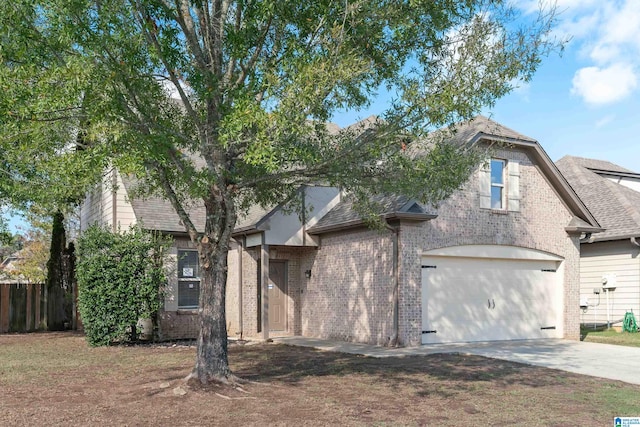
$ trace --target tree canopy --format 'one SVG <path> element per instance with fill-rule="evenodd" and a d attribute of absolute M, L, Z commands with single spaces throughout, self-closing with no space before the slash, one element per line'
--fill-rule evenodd
<path fill-rule="evenodd" d="M 0 4 L 0 141 L 4 150 L 14 153 L 8 168 L 30 184 L 38 182 L 40 169 L 62 181 L 49 191 L 69 191 L 63 183 L 78 181 L 73 172 L 75 164 L 96 168 L 106 158 L 123 172 L 136 176 L 143 192 L 158 193 L 170 201 L 199 250 L 203 276 L 200 299 L 200 334 L 194 375 L 203 382 L 232 378 L 227 361 L 223 296 L 226 283 L 226 256 L 237 217 L 251 205 L 289 199 L 301 184 L 321 182 L 341 187 L 364 207 L 374 194 L 398 193 L 432 204 L 443 200 L 464 182 L 477 158 L 471 150 L 424 137 L 432 130 L 471 117 L 511 90 L 514 81 L 529 81 L 544 54 L 558 45 L 548 37 L 554 18 L 554 10 L 520 17 L 506 2 L 489 0 L 361 1 L 143 0 L 17 0 Z M 386 110 L 375 121 L 337 131 L 326 124 L 340 114 L 366 110 L 381 88 L 392 94 Z M 187 212 L 194 201 L 207 207 L 205 230 L 197 230 Z M 84 150 L 68 151 L 70 134 Z M 43 146 L 50 157 L 33 164 Z M 405 150 L 407 144 L 424 145 L 419 150 Z"/>

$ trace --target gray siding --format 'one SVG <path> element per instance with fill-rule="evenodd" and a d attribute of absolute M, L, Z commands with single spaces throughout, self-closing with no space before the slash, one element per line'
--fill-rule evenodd
<path fill-rule="evenodd" d="M 119 174 L 116 174 L 116 189 L 114 195 L 113 176 L 113 172 L 108 172 L 105 176 L 104 180 L 91 192 L 87 196 L 81 206 L 81 230 L 84 230 L 94 224 L 104 225 L 113 227 L 114 223 L 114 215 L 116 218 L 116 225 L 125 230 L 136 223 L 136 219 L 135 214 L 126 194 L 126 190 Z"/>
<path fill-rule="evenodd" d="M 640 249 L 625 239 L 616 241 L 587 244 L 581 244 L 580 281 L 580 290 L 581 300 L 587 300 L 591 304 L 600 304 L 595 307 L 590 307 L 583 313 L 581 322 L 591 326 L 594 322 L 601 324 L 607 322 L 607 314 L 606 295 L 602 290 L 599 297 L 593 293 L 594 288 L 602 289 L 602 277 L 615 275 L 616 289 L 609 293 L 609 301 L 610 321 L 616 322 L 622 319 L 626 311 L 632 310 L 636 316 L 640 316 L 640 256 Z"/>

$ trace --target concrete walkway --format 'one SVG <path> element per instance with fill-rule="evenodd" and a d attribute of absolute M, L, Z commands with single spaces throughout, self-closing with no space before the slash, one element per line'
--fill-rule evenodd
<path fill-rule="evenodd" d="M 358 354 L 373 357 L 395 357 L 441 353 L 455 353 L 475 355 L 562 370 L 580 374 L 617 380 L 640 385 L 640 348 L 554 339 L 444 344 L 433 344 L 416 347 L 391 348 L 355 343 L 323 340 L 296 336 L 272 338 L 274 342 L 292 345 L 317 348 L 322 350 Z"/>

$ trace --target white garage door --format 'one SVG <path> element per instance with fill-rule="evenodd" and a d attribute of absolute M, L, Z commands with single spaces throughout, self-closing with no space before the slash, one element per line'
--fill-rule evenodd
<path fill-rule="evenodd" d="M 546 258 L 536 251 L 528 253 L 528 259 L 516 258 L 501 259 L 480 257 L 444 256 L 427 256 L 422 259 L 422 344 L 433 343 L 528 339 L 562 336 L 562 299 L 561 272 L 557 271 L 560 262 L 555 259 L 530 259 L 535 257 Z M 529 251 L 517 248 L 513 256 L 523 256 Z M 504 248 L 496 248 L 503 253 Z"/>

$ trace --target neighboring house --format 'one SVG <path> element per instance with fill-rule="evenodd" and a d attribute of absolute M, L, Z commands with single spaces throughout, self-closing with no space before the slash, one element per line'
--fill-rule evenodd
<path fill-rule="evenodd" d="M 229 259 L 226 314 L 230 336 L 265 337 L 276 335 L 295 335 L 380 344 L 418 345 L 427 343 L 545 338 L 579 339 L 579 236 L 602 230 L 537 142 L 481 116 L 460 126 L 455 136 L 457 143 L 495 144 L 491 159 L 474 171 L 465 186 L 433 211 L 406 197 L 381 197 L 387 229 L 369 230 L 337 188 L 314 186 L 300 188 L 309 211 L 303 219 L 278 205 L 270 209 L 253 209 L 238 222 Z M 165 339 L 196 336 L 199 280 L 198 259 L 180 221 L 167 202 L 159 199 L 127 199 L 132 184 L 114 172 L 112 180 L 120 185 L 115 193 L 106 188 L 87 198 L 82 210 L 82 226 L 96 221 L 124 226 L 136 221 L 148 229 L 161 230 L 175 236 L 169 282 L 158 328 Z M 202 228 L 205 219 L 202 209 L 193 212 L 196 226 Z"/>
<path fill-rule="evenodd" d="M 567 156 L 557 161 L 557 166 L 600 224 L 606 231 L 585 237 L 581 242 L 581 287 L 580 292 L 584 310 L 582 322 L 589 326 L 620 323 L 627 311 L 633 311 L 637 317 L 640 313 L 640 174 L 606 161 Z"/>
<path fill-rule="evenodd" d="M 15 272 L 18 268 L 18 263 L 24 259 L 24 250 L 19 250 L 7 256 L 0 264 L 0 271 L 7 273 L 11 273 Z"/>

